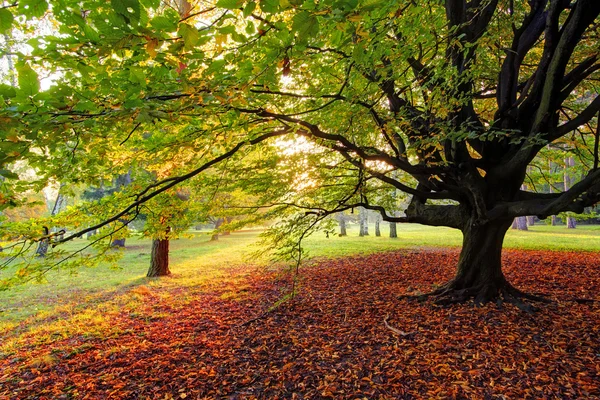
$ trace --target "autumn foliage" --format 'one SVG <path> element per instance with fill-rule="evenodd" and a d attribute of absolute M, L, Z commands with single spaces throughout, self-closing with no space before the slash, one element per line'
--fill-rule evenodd
<path fill-rule="evenodd" d="M 137 286 L 127 294 L 143 300 L 140 307 L 106 315 L 109 325 L 101 334 L 80 334 L 43 340 L 21 328 L 3 335 L 3 343 L 21 335 L 23 342 L 12 354 L 5 353 L 0 360 L 0 399 L 35 398 L 46 399 L 67 398 L 102 399 L 120 398 L 175 399 L 217 398 L 240 399 L 265 398 L 360 398 L 405 399 L 428 398 L 491 399 L 592 398 L 600 396 L 600 303 L 586 300 L 595 298 L 600 288 L 600 267 L 595 253 L 569 253 L 530 251 L 505 251 L 504 260 L 507 275 L 518 288 L 547 295 L 554 302 L 542 305 L 536 314 L 527 314 L 508 304 L 501 310 L 491 303 L 479 308 L 462 304 L 445 308 L 398 298 L 401 294 L 426 291 L 452 277 L 458 254 L 456 250 L 428 250 L 424 249 L 314 262 L 302 270 L 300 294 L 293 300 L 263 315 L 289 288 L 289 279 L 273 272 L 257 272 L 249 267 L 233 270 L 231 279 L 190 288 Z"/>

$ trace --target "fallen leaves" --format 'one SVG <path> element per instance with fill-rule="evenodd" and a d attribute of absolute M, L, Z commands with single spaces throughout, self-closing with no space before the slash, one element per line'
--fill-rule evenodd
<path fill-rule="evenodd" d="M 506 276 L 515 286 L 528 292 L 543 293 L 556 301 L 530 316 L 509 305 L 499 310 L 494 304 L 478 308 L 467 305 L 444 308 L 396 298 L 408 291 L 428 291 L 452 277 L 458 252 L 441 250 L 383 253 L 369 256 L 316 261 L 303 269 L 300 296 L 253 321 L 285 293 L 286 281 L 273 273 L 248 274 L 250 268 L 237 272 L 244 277 L 238 294 L 232 285 L 219 288 L 217 284 L 187 288 L 133 288 L 131 295 L 145 299 L 137 309 L 109 315 L 114 332 L 106 337 L 80 334 L 34 344 L 36 339 L 0 359 L 0 398 L 146 398 L 150 399 L 219 398 L 243 399 L 264 398 L 408 398 L 524 398 L 600 398 L 600 306 L 598 302 L 577 303 L 573 299 L 597 299 L 600 286 L 600 267 L 596 254 L 507 251 L 504 259 Z M 396 334 L 391 328 L 411 335 Z"/>

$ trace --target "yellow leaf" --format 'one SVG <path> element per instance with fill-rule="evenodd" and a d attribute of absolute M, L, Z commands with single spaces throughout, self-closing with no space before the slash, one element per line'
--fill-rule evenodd
<path fill-rule="evenodd" d="M 156 48 L 157 48 L 159 43 L 158 39 L 154 38 L 150 38 L 147 43 L 146 46 L 146 50 L 148 53 L 152 58 L 156 57 L 157 53 Z"/>

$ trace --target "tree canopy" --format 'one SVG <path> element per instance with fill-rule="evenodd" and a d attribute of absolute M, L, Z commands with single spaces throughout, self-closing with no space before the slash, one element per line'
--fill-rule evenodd
<path fill-rule="evenodd" d="M 362 207 L 380 212 L 384 220 L 460 228 L 465 238 L 456 278 L 434 294 L 444 303 L 472 298 L 481 303 L 501 296 L 520 305 L 523 294 L 504 280 L 500 259 L 502 240 L 514 217 L 532 215 L 544 218 L 564 211 L 580 213 L 600 199 L 600 172 L 598 168 L 599 2 L 595 0 L 515 2 L 511 0 L 382 1 L 374 0 L 275 0 L 161 1 L 157 0 L 55 1 L 23 0 L 0 7 L 0 29 L 5 33 L 4 59 L 15 63 L 17 88 L 7 81 L 0 86 L 3 133 L 0 174 L 4 175 L 1 203 L 5 206 L 19 203 L 18 192 L 27 186 L 40 188 L 50 180 L 93 184 L 137 166 L 152 173 L 155 181 L 135 184 L 115 205 L 98 212 L 88 230 L 135 215 L 141 205 L 187 181 L 199 187 L 220 174 L 256 196 L 256 207 L 270 206 L 284 218 L 282 225 L 287 238 L 299 239 L 335 212 Z M 522 188 L 530 165 L 536 165 L 547 150 L 565 152 L 586 149 L 577 183 L 566 189 L 544 194 Z M 37 170 L 37 180 L 20 179 L 11 170 L 22 161 Z M 398 214 L 396 190 L 411 198 L 402 216 Z"/>

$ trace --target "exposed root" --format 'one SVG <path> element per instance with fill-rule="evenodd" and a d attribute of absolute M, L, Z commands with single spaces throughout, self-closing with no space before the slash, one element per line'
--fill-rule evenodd
<path fill-rule="evenodd" d="M 432 298 L 435 305 L 445 306 L 464 303 L 473 300 L 475 305 L 480 306 L 489 302 L 494 302 L 500 307 L 505 303 L 513 304 L 521 310 L 528 313 L 536 312 L 538 308 L 522 300 L 545 303 L 551 303 L 552 301 L 542 296 L 526 293 L 515 288 L 507 282 L 499 284 L 492 284 L 464 287 L 455 281 L 451 281 L 445 285 L 435 290 L 428 293 L 415 295 L 402 295 L 397 298 L 404 299 L 423 301 Z"/>

